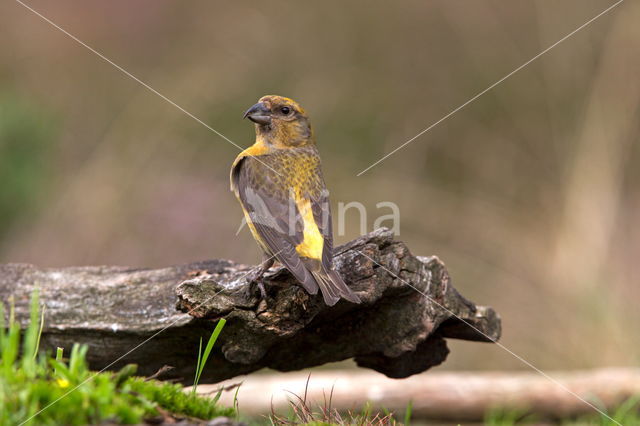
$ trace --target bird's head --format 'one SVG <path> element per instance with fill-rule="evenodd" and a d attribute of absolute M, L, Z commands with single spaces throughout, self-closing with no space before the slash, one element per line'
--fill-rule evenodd
<path fill-rule="evenodd" d="M 303 146 L 314 143 L 312 129 L 307 115 L 304 109 L 296 102 L 291 99 L 285 97 L 274 95 L 268 95 L 260 98 L 258 102 L 246 111 L 244 118 L 247 118 L 256 123 L 256 132 L 258 139 L 269 145 L 282 148 Z"/>

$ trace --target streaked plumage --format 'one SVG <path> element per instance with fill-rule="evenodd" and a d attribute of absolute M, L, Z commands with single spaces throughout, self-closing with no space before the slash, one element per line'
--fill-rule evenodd
<path fill-rule="evenodd" d="M 322 174 L 320 160 L 306 112 L 291 99 L 278 96 L 265 96 L 247 112 L 246 116 L 256 123 L 256 142 L 237 157 L 231 169 L 231 187 L 241 204 L 250 230 L 267 257 L 274 257 L 290 271 L 310 294 L 316 294 L 319 288 L 327 305 L 333 305 L 342 297 L 355 303 L 361 302 L 344 282 L 332 266 L 333 246 L 329 199 Z"/>

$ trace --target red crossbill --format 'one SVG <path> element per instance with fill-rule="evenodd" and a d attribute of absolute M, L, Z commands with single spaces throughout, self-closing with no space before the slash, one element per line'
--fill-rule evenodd
<path fill-rule="evenodd" d="M 237 156 L 231 170 L 231 188 L 240 202 L 251 233 L 264 252 L 266 260 L 251 277 L 251 281 L 257 281 L 276 259 L 288 269 L 308 293 L 315 295 L 320 288 L 326 305 L 333 306 L 341 297 L 354 303 L 359 303 L 360 299 L 345 283 L 333 267 L 333 241 L 329 200 L 321 169 L 321 162 L 308 116 L 303 108 L 291 99 L 279 96 L 264 96 L 246 112 L 244 117 L 255 123 L 256 142 Z"/>

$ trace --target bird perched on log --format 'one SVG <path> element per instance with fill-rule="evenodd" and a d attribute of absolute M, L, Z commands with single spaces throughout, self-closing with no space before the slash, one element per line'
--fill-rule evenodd
<path fill-rule="evenodd" d="M 256 139 L 253 145 L 238 155 L 231 168 L 231 189 L 239 200 L 251 233 L 264 252 L 265 261 L 249 275 L 249 281 L 257 282 L 276 259 L 292 273 L 307 292 L 313 295 L 320 290 L 326 304 L 332 307 L 341 297 L 351 302 L 359 303 L 360 299 L 345 283 L 333 267 L 333 242 L 329 198 L 322 174 L 320 159 L 312 129 L 306 112 L 298 103 L 286 97 L 271 95 L 263 97 L 245 113 L 244 117 L 255 123 Z"/>

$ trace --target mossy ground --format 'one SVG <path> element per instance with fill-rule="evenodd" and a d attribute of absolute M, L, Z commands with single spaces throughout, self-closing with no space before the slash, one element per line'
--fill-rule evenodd
<path fill-rule="evenodd" d="M 96 373 L 89 370 L 86 360 L 87 346 L 76 345 L 71 349 L 69 358 L 65 360 L 60 353 L 56 356 L 38 351 L 42 320 L 36 294 L 33 298 L 30 323 L 25 332 L 21 334 L 20 326 L 15 320 L 11 309 L 8 324 L 4 323 L 4 309 L 0 303 L 0 425 L 78 425 L 106 423 L 125 424 L 139 424 L 147 421 L 156 423 L 163 419 L 184 418 L 194 420 L 205 420 L 220 416 L 235 416 L 235 409 L 218 406 L 216 397 L 210 398 L 184 392 L 182 386 L 134 376 L 136 369 L 134 365 L 127 366 L 117 373 L 106 372 Z"/>

